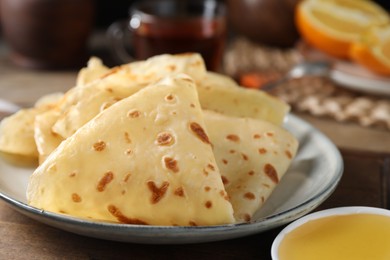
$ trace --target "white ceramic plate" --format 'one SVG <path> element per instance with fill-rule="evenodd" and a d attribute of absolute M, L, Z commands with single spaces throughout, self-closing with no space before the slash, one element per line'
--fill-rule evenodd
<path fill-rule="evenodd" d="M 344 60 L 342 60 L 332 57 L 309 45 L 302 41 L 298 43 L 296 47 L 306 60 L 325 60 L 333 62 L 333 66 L 330 72 L 330 79 L 339 85 L 346 88 L 357 91 L 370 94 L 390 96 L 390 77 L 386 77 L 375 74 L 355 63 Z"/>
<path fill-rule="evenodd" d="M 372 73 L 366 69 L 358 65 L 349 62 L 341 61 L 336 61 L 333 69 L 330 73 L 330 77 L 333 81 L 346 88 L 362 92 L 378 95 L 383 95 L 390 96 L 390 77 L 379 76 Z"/>
<path fill-rule="evenodd" d="M 44 211 L 27 205 L 25 194 L 29 175 L 33 172 L 33 168 L 22 168 L 11 165 L 0 159 L 0 197 L 16 210 L 40 222 L 68 231 L 82 235 L 110 240 L 139 243 L 158 244 L 178 244 L 216 241 L 245 236 L 265 231 L 290 222 L 306 214 L 315 208 L 329 196 L 336 187 L 341 177 L 343 169 L 343 163 L 339 152 L 332 142 L 309 124 L 293 115 L 288 115 L 285 126 L 299 139 L 300 145 L 298 153 L 287 173 L 263 207 L 255 215 L 254 220 L 250 223 L 215 226 L 193 227 L 176 227 L 148 226 L 97 222 Z"/>

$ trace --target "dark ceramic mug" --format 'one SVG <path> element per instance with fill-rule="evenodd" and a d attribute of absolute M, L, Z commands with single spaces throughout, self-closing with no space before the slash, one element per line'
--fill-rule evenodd
<path fill-rule="evenodd" d="M 226 0 L 229 17 L 229 21 L 232 27 L 237 34 L 245 36 L 255 42 L 275 47 L 293 47 L 299 37 L 298 33 L 295 27 L 294 18 L 295 7 L 299 0 Z"/>
<path fill-rule="evenodd" d="M 94 18 L 94 0 L 0 0 L 0 15 L 3 35 L 6 42 L 9 47 L 11 60 L 16 64 L 23 67 L 43 69 L 50 69 L 78 67 L 86 60 L 86 46 L 89 34 L 93 26 Z"/>

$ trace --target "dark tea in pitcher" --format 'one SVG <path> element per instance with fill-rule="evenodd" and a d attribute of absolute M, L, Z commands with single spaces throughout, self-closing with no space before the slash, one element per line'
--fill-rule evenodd
<path fill-rule="evenodd" d="M 189 52 L 197 52 L 201 54 L 205 61 L 208 70 L 218 71 L 222 58 L 226 33 L 226 23 L 223 9 L 219 6 L 217 1 L 182 1 L 159 1 L 152 5 L 145 4 L 138 6 L 137 10 L 133 9 L 133 14 L 129 22 L 130 28 L 132 32 L 132 41 L 134 53 L 136 59 L 145 59 L 152 56 L 166 53 L 173 54 Z"/>

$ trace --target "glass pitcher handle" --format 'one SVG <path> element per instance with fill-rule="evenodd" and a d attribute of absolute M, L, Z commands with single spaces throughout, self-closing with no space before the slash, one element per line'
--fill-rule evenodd
<path fill-rule="evenodd" d="M 117 60 L 122 63 L 126 63 L 134 61 L 136 59 L 130 54 L 130 50 L 125 46 L 131 46 L 132 40 L 132 34 L 130 30 L 128 25 L 129 21 L 127 18 L 126 20 L 122 20 L 115 22 L 109 26 L 106 33 L 111 51 Z"/>

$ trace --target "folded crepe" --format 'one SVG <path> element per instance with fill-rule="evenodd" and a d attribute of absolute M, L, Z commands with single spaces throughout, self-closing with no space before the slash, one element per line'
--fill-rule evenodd
<path fill-rule="evenodd" d="M 135 94 L 118 102 L 102 112 L 78 130 L 74 135 L 63 141 L 35 171 L 31 176 L 27 191 L 28 203 L 35 207 L 54 212 L 65 213 L 84 218 L 135 224 L 164 225 L 213 225 L 234 223 L 233 210 L 225 190 L 205 127 L 203 116 L 198 99 L 194 81 L 186 75 L 169 76 L 157 83 L 141 90 Z"/>
<path fill-rule="evenodd" d="M 0 124 L 0 151 L 7 154 L 13 154 L 33 158 L 37 157 L 38 153 L 34 140 L 34 134 L 33 129 L 34 119 L 37 114 L 41 112 L 41 110 L 37 108 L 33 108 L 29 109 L 23 109 L 14 114 L 13 115 L 2 120 Z"/>
<path fill-rule="evenodd" d="M 103 64 L 102 60 L 96 57 L 91 57 L 88 61 L 87 66 L 81 69 L 78 74 L 77 77 L 76 82 L 76 86 L 84 86 L 97 79 L 109 72 L 109 68 Z"/>
<path fill-rule="evenodd" d="M 36 116 L 34 122 L 34 138 L 37 149 L 39 156 L 38 161 L 40 165 L 49 155 L 64 139 L 59 135 L 52 131 L 52 127 L 54 123 L 58 120 L 60 114 L 57 109 L 52 109 L 47 111 Z"/>
<path fill-rule="evenodd" d="M 145 61 L 137 62 L 127 65 L 115 72 L 82 88 L 77 88 L 73 89 L 66 94 L 66 98 L 65 105 L 61 106 L 62 113 L 57 121 L 53 126 L 53 131 L 65 138 L 69 137 L 83 125 L 99 113 L 117 101 L 127 97 L 135 93 L 146 86 L 144 85 L 160 78 L 162 74 L 153 74 L 146 80 L 141 76 L 143 72 L 139 72 L 139 68 L 148 68 L 148 64 L 153 68 L 159 64 L 162 68 L 173 66 L 179 59 L 181 66 L 175 66 L 176 71 L 164 72 L 168 75 L 173 75 L 178 72 L 187 74 L 194 78 L 195 75 L 199 97 L 202 108 L 216 111 L 224 114 L 241 117 L 248 117 L 265 120 L 281 125 L 290 108 L 286 103 L 266 93 L 260 91 L 241 88 L 229 77 L 216 73 L 205 71 L 204 63 L 200 56 L 192 54 L 185 55 L 168 55 L 157 56 Z"/>
<path fill-rule="evenodd" d="M 79 128 L 99 113 L 114 103 L 135 93 L 147 85 L 157 81 L 166 76 L 184 73 L 188 75 L 196 81 L 202 80 L 207 71 L 203 60 L 199 54 L 193 53 L 172 55 L 166 54 L 155 56 L 143 61 L 139 61 L 112 68 L 99 78 L 91 81 L 86 77 L 91 74 L 96 76 L 93 72 L 95 67 L 91 65 L 87 73 L 81 73 L 79 76 L 79 81 L 88 83 L 86 85 L 73 88 L 66 93 L 64 99 L 59 106 L 61 114 L 53 126 L 53 131 L 65 138 L 69 137 Z"/>
<path fill-rule="evenodd" d="M 284 118 L 291 108 L 288 104 L 281 100 L 262 91 L 240 87 L 225 87 L 228 86 L 233 86 L 230 84 L 198 84 L 198 92 L 199 98 L 202 108 L 214 111 L 231 116 L 242 117 L 248 117 L 268 121 L 278 125 L 282 125 Z"/>
<path fill-rule="evenodd" d="M 208 71 L 207 71 L 203 79 L 198 82 L 198 85 L 200 85 L 205 88 L 212 88 L 217 85 L 221 87 L 222 88 L 234 88 L 241 87 L 230 77 L 219 73 Z"/>
<path fill-rule="evenodd" d="M 34 121 L 36 116 L 51 109 L 56 102 L 62 97 L 62 94 L 58 93 L 53 94 L 45 95 L 37 101 L 34 107 L 20 110 L 14 114 L 3 119 L 0 123 L 0 152 L 4 153 L 10 156 L 18 156 L 18 160 L 24 157 L 34 160 L 39 156 L 34 138 Z"/>
<path fill-rule="evenodd" d="M 213 147 L 216 160 L 227 192 L 234 209 L 234 216 L 238 222 L 246 221 L 250 221 L 254 213 L 263 205 L 286 172 L 296 154 L 298 143 L 297 139 L 293 135 L 283 128 L 268 122 L 249 118 L 243 118 L 231 117 L 215 113 L 208 111 L 204 111 L 205 124 Z"/>

